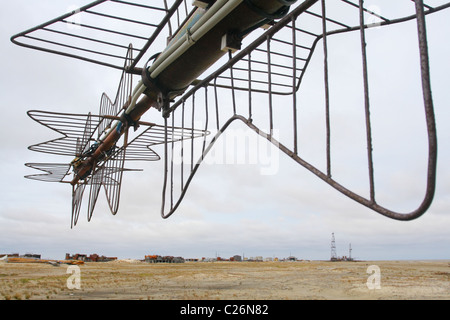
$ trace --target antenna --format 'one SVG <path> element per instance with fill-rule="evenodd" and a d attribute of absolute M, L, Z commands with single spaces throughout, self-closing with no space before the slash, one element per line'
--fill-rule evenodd
<path fill-rule="evenodd" d="M 352 260 L 351 255 L 352 248 L 351 247 L 351 242 L 349 245 L 349 260 Z"/>
<path fill-rule="evenodd" d="M 334 261 L 338 260 L 337 259 L 336 248 L 335 242 L 335 238 L 334 233 L 332 233 L 331 248 L 331 259 L 329 260 Z"/>

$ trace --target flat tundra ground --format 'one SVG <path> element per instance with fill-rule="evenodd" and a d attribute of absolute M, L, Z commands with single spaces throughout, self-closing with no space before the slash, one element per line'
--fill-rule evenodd
<path fill-rule="evenodd" d="M 102 300 L 110 299 L 131 300 L 271 300 L 339 300 L 343 299 L 350 300 L 397 299 L 408 300 L 423 299 L 450 300 L 450 262 L 445 260 L 403 261 L 368 261 L 346 262 L 312 261 L 282 262 L 189 262 L 177 264 L 151 264 L 134 260 L 118 260 L 113 262 L 87 263 L 78 267 L 61 264 L 57 266 L 40 263 L 20 263 L 0 262 L 0 299 L 9 300 Z"/>

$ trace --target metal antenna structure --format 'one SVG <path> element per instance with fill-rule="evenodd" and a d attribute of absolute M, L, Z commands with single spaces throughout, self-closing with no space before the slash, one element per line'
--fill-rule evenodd
<path fill-rule="evenodd" d="M 88 221 L 92 215 L 99 191 L 103 186 L 113 215 L 117 212 L 123 175 L 127 161 L 163 161 L 160 215 L 169 218 L 179 207 L 201 164 L 231 125 L 239 125 L 268 144 L 272 145 L 293 161 L 342 194 L 377 213 L 396 220 L 412 220 L 424 214 L 431 205 L 435 191 L 437 152 L 437 139 L 430 77 L 426 17 L 437 12 L 448 12 L 450 1 L 406 0 L 371 2 L 370 6 L 359 0 L 219 0 L 197 1 L 187 0 L 97 0 L 83 7 L 13 36 L 10 41 L 20 46 L 121 70 L 123 74 L 114 101 L 103 95 L 98 113 L 66 114 L 56 112 L 30 111 L 29 117 L 60 134 L 59 138 L 31 146 L 31 150 L 57 155 L 72 156 L 71 160 L 52 163 L 32 163 L 27 165 L 44 173 L 27 177 L 36 180 L 69 183 L 72 187 L 72 225 L 76 224 L 83 194 L 88 193 Z M 424 183 L 423 194 L 416 207 L 403 209 L 382 200 L 389 183 L 381 183 L 386 163 L 391 171 L 408 161 L 409 154 L 398 154 L 398 149 L 405 144 L 390 138 L 399 135 L 397 126 L 386 127 L 386 121 L 392 124 L 407 122 L 423 134 L 424 146 L 420 151 L 424 158 L 423 171 L 410 173 Z M 387 46 L 398 41 L 375 42 L 381 38 L 377 32 L 386 28 L 417 49 L 408 51 L 408 65 L 415 73 L 418 86 L 407 89 L 407 93 L 400 93 L 394 88 L 386 88 L 386 81 L 392 78 L 393 69 L 387 74 L 373 74 L 392 60 L 393 49 Z M 409 119 L 412 105 L 400 102 L 412 92 L 418 95 L 414 102 L 420 115 L 416 123 Z M 383 92 L 385 112 L 380 115 L 380 101 L 372 98 L 372 92 Z M 142 120 L 150 108 L 159 112 L 159 116 L 146 121 Z M 161 157 L 152 148 L 158 145 L 162 146 Z M 413 85 L 408 79 L 397 83 Z M 353 128 L 358 128 L 358 132 L 346 135 Z M 387 134 L 389 147 L 382 143 Z M 312 133 L 310 117 L 315 120 Z M 350 72 L 356 80 L 350 83 Z M 131 139 L 132 128 L 137 138 Z M 332 245 L 332 258 L 337 257 Z M 398 71 L 399 78 L 406 73 Z"/>
<path fill-rule="evenodd" d="M 332 261 L 336 261 L 337 259 L 336 246 L 335 242 L 335 238 L 334 233 L 332 233 L 331 246 L 331 256 L 330 260 Z"/>

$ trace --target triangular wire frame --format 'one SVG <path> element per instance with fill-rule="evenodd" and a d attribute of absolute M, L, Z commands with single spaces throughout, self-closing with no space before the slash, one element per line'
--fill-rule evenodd
<path fill-rule="evenodd" d="M 80 212 L 83 196 L 87 183 L 88 182 L 83 182 L 85 183 L 80 183 L 72 187 L 72 205 L 71 224 L 71 228 L 73 228 L 77 224 Z"/>
<path fill-rule="evenodd" d="M 363 1 L 347 1 L 307 0 L 302 2 L 285 17 L 274 25 L 258 38 L 233 56 L 230 53 L 230 60 L 196 85 L 176 102 L 164 111 L 167 127 L 174 123 L 184 122 L 187 115 L 192 115 L 192 121 L 206 124 L 205 130 L 209 130 L 208 124 L 212 124 L 219 133 L 210 137 L 202 146 L 198 145 L 189 155 L 190 159 L 185 156 L 181 161 L 181 165 L 174 169 L 174 155 L 168 142 L 165 147 L 165 166 L 161 214 L 163 218 L 168 218 L 177 210 L 190 184 L 204 158 L 231 123 L 237 121 L 241 122 L 253 131 L 276 146 L 281 151 L 322 180 L 340 192 L 359 203 L 387 217 L 399 220 L 412 220 L 422 215 L 430 206 L 435 190 L 437 148 L 435 122 L 431 95 L 425 22 L 425 15 L 449 8 L 450 2 L 434 7 L 421 1 L 402 1 L 410 10 L 402 16 L 383 16 L 364 6 Z M 415 22 L 418 38 L 419 55 L 428 144 L 428 167 L 425 173 L 427 178 L 424 198 L 417 208 L 408 212 L 398 212 L 378 204 L 375 195 L 375 165 L 372 150 L 372 141 L 368 69 L 368 61 L 365 49 L 368 40 L 365 35 L 367 29 L 378 27 L 385 27 L 410 21 Z M 360 39 L 363 90 L 366 132 L 368 196 L 352 190 L 334 179 L 331 146 L 332 142 L 331 129 L 329 84 L 327 40 L 338 34 L 357 33 Z M 325 169 L 319 168 L 303 158 L 299 152 L 299 99 L 297 95 L 306 71 L 313 72 L 309 67 L 320 41 L 324 55 L 322 74 L 325 82 L 325 134 L 326 138 Z M 278 96 L 291 97 L 289 105 L 284 106 L 284 113 L 292 114 L 292 132 L 287 134 L 293 142 L 278 141 L 273 134 L 276 117 L 273 110 Z M 346 9 L 358 20 L 357 24 L 345 21 L 336 7 Z M 227 90 L 228 100 L 222 101 L 225 95 L 219 96 L 217 92 Z M 237 97 L 247 94 L 247 99 L 240 98 L 238 106 Z M 169 128 L 166 132 L 166 138 L 170 138 L 171 132 Z M 182 164 L 190 161 L 190 166 Z M 308 25 L 302 21 L 311 21 Z M 327 6 L 328 2 L 335 6 Z M 257 98 L 258 106 L 254 105 Z"/>
<path fill-rule="evenodd" d="M 150 3 L 144 3 L 137 1 L 118 1 L 98 0 L 73 10 L 61 16 L 15 35 L 10 39 L 13 43 L 24 47 L 64 56 L 117 69 L 125 70 L 130 73 L 139 73 L 137 65 L 142 59 L 150 46 L 156 42 L 161 41 L 159 37 L 166 39 L 177 29 L 181 21 L 189 14 L 184 0 L 154 0 Z M 133 57 L 131 63 L 123 63 L 128 59 L 123 53 L 128 47 L 131 42 L 133 46 Z"/>

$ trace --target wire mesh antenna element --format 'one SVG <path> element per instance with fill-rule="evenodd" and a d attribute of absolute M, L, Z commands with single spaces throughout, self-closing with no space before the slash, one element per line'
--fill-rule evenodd
<path fill-rule="evenodd" d="M 105 177 L 102 177 L 102 183 L 104 187 L 108 203 L 110 210 L 113 215 L 117 214 L 119 206 L 120 194 L 124 169 L 125 158 L 126 152 L 126 147 L 121 147 L 116 153 L 110 160 L 105 163 L 102 169 L 102 173 Z"/>
<path fill-rule="evenodd" d="M 64 163 L 59 163 L 61 164 L 55 163 L 50 164 L 40 163 L 30 163 L 26 164 L 27 167 L 39 170 L 46 173 L 30 175 L 24 176 L 29 179 L 50 182 L 62 182 L 67 175 L 69 175 L 70 169 L 71 169 L 70 164 Z"/>
<path fill-rule="evenodd" d="M 84 184 L 79 184 L 72 187 L 72 204 L 71 223 L 71 228 L 77 224 L 81 207 L 84 192 L 87 184 L 83 183 Z"/>
<path fill-rule="evenodd" d="M 111 100 L 109 96 L 105 93 L 103 93 L 101 98 L 99 110 L 99 115 L 103 118 L 99 124 L 98 133 L 99 137 L 103 133 L 110 127 L 113 121 L 113 117 L 118 116 L 122 109 L 130 104 L 133 86 L 133 78 L 131 74 L 125 71 L 129 68 L 134 61 L 133 56 L 133 47 L 130 43 L 127 53 L 125 57 L 124 68 L 125 69 L 122 73 L 114 100 Z"/>
<path fill-rule="evenodd" d="M 15 35 L 10 39 L 13 43 L 25 47 L 81 60 L 113 68 L 125 70 L 132 73 L 140 74 L 140 70 L 135 67 L 166 26 L 172 31 L 172 26 L 170 20 L 174 15 L 179 17 L 187 13 L 181 13 L 183 0 L 156 0 L 145 3 L 117 0 L 98 0 L 93 2 L 50 21 Z M 124 54 L 130 43 L 133 44 L 134 59 L 132 63 L 124 65 L 126 58 Z M 157 25 L 152 21 L 160 21 Z"/>
<path fill-rule="evenodd" d="M 166 129 L 177 124 L 184 125 L 189 122 L 203 123 L 206 131 L 214 128 L 218 132 L 210 136 L 201 144 L 184 145 L 180 153 L 165 143 L 165 170 L 161 214 L 164 219 L 170 217 L 179 206 L 200 165 L 212 148 L 233 122 L 239 122 L 261 137 L 272 143 L 293 160 L 343 194 L 361 204 L 387 217 L 399 220 L 412 220 L 422 215 L 429 207 L 434 196 L 436 173 L 437 141 L 429 72 L 425 15 L 450 8 L 450 2 L 435 7 L 425 3 L 421 0 L 401 2 L 410 9 L 404 15 L 396 16 L 382 15 L 366 8 L 362 0 L 348 1 L 307 0 L 301 2 L 288 14 L 243 49 L 232 55 L 222 66 L 198 83 L 173 104 L 164 110 Z M 370 95 L 371 81 L 368 72 L 371 62 L 366 51 L 368 40 L 366 30 L 377 27 L 385 28 L 407 22 L 416 23 L 420 75 L 426 124 L 427 150 L 426 187 L 423 201 L 413 211 L 401 212 L 384 207 L 376 201 L 376 164 L 374 153 Z M 355 191 L 335 179 L 336 165 L 332 156 L 333 124 L 331 109 L 333 98 L 329 91 L 331 79 L 329 72 L 329 41 L 343 34 L 358 35 L 362 90 L 364 118 L 362 125 L 365 129 L 365 150 L 368 192 Z M 320 43 L 323 49 L 323 79 L 325 95 L 325 170 L 302 157 L 300 141 L 301 89 L 307 71 L 314 72 L 311 65 Z M 286 113 L 286 105 L 292 106 L 292 130 L 283 123 L 283 128 L 287 133 L 278 138 L 274 136 L 274 122 L 281 116 L 273 110 L 282 101 L 284 108 L 282 113 Z M 351 19 L 347 19 L 337 10 L 339 6 L 351 13 Z M 166 139 L 170 138 L 170 129 L 165 130 Z"/>

